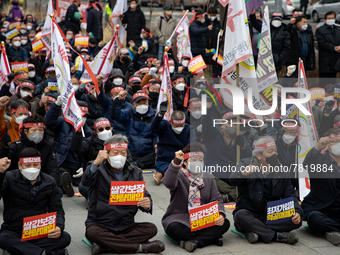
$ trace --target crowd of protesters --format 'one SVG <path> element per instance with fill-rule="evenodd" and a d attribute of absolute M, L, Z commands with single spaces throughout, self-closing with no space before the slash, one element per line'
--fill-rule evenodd
<path fill-rule="evenodd" d="M 69 42 L 66 47 L 75 97 L 82 112 L 84 125 L 77 131 L 63 117 L 54 61 L 45 47 L 35 52 L 31 46 L 44 26 L 33 15 L 24 13 L 17 0 L 13 0 L 10 12 L 0 11 L 0 41 L 4 41 L 9 63 L 28 62 L 27 69 L 10 72 L 0 91 L 0 195 L 4 202 L 3 222 L 0 232 L 0 248 L 11 254 L 68 254 L 66 247 L 71 243 L 71 236 L 64 230 L 65 220 L 61 198 L 65 194 L 72 198 L 75 186 L 89 202 L 85 236 L 92 244 L 91 255 L 100 254 L 111 250 L 117 253 L 160 253 L 166 248 L 160 240 L 148 241 L 158 233 L 155 223 L 135 223 L 134 218 L 138 210 L 151 214 L 153 206 L 151 195 L 147 191 L 137 205 L 109 205 L 111 181 L 143 181 L 142 170 L 154 168 L 153 178 L 156 184 L 167 187 L 171 195 L 170 203 L 162 219 L 163 231 L 188 252 L 210 245 L 223 246 L 223 236 L 230 227 L 223 203 L 236 202 L 236 208 L 233 213 L 234 227 L 244 234 L 249 243 L 264 242 L 298 243 L 298 237 L 292 230 L 300 228 L 304 219 L 312 231 L 326 235 L 327 240 L 336 245 L 340 243 L 340 167 L 340 109 L 334 100 L 315 100 L 312 108 L 319 141 L 307 154 L 303 165 L 325 165 L 336 170 L 331 174 L 321 177 L 316 173 L 310 173 L 310 193 L 299 204 L 299 186 L 295 175 L 281 176 L 268 170 L 269 166 L 289 166 L 296 163 L 299 132 L 301 125 L 298 120 L 286 118 L 286 126 L 279 121 L 273 125 L 272 119 L 281 119 L 275 114 L 265 116 L 263 124 L 242 127 L 239 134 L 235 124 L 237 117 L 224 101 L 214 104 L 223 93 L 207 98 L 207 114 L 202 115 L 201 95 L 220 78 L 222 67 L 211 59 L 210 51 L 224 42 L 217 37 L 222 26 L 217 17 L 218 11 L 213 6 L 205 13 L 198 9 L 189 27 L 192 54 L 183 54 L 180 62 L 170 49 L 168 62 L 171 81 L 173 111 L 167 119 L 169 101 L 159 102 L 163 73 L 163 54 L 168 41 L 178 22 L 170 5 L 164 5 L 164 13 L 157 17 L 151 27 L 146 27 L 145 15 L 136 1 L 130 0 L 128 10 L 120 16 L 127 33 L 124 47 L 119 49 L 107 80 L 101 75 L 96 76 L 100 94 L 92 81 L 83 82 L 81 78 L 85 68 L 80 55 L 90 63 L 103 47 L 103 15 L 110 16 L 113 7 L 108 4 L 104 7 L 98 1 L 90 0 L 84 17 L 79 13 L 80 0 L 73 0 L 59 24 Z M 326 83 L 320 83 L 328 95 L 333 95 L 337 73 L 340 69 L 340 29 L 335 23 L 336 14 L 332 11 L 327 12 L 324 18 L 325 23 L 314 32 L 300 9 L 295 9 L 289 24 L 284 24 L 281 13 L 271 15 L 270 32 L 275 69 L 279 73 L 284 65 L 288 68 L 282 86 L 293 87 L 297 80 L 299 59 L 303 59 L 306 71 L 316 68 L 315 37 L 318 49 L 319 78 L 329 78 Z M 21 242 L 22 223 L 25 217 L 43 214 L 49 212 L 57 212 L 56 227 L 45 238 Z M 191 232 L 188 208 L 192 208 L 218 201 L 219 216 L 214 226 Z M 267 225 L 267 202 L 293 197 L 295 214 L 289 221 Z M 213 65 L 215 82 L 210 82 L 206 70 L 191 74 L 187 67 L 191 58 L 202 54 L 207 64 Z M 262 26 L 261 13 L 254 10 L 249 17 L 255 64 L 258 54 L 258 37 Z M 87 23 L 88 47 L 75 46 L 75 36 L 81 33 L 81 23 L 85 18 Z M 234 166 L 237 170 L 215 175 L 203 171 L 204 166 Z M 6 39 L 9 23 L 20 21 L 19 34 Z M 213 126 L 213 119 L 222 119 L 224 124 Z M 247 116 L 241 116 L 242 120 L 247 121 Z M 177 44 L 173 36 L 173 48 Z"/>

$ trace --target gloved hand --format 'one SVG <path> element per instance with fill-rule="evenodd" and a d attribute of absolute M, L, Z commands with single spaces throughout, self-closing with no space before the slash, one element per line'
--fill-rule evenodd
<path fill-rule="evenodd" d="M 85 85 L 86 87 L 85 83 L 81 83 L 79 86 L 79 91 L 82 93 L 86 92 L 85 91 Z"/>
<path fill-rule="evenodd" d="M 83 173 L 83 168 L 82 167 L 80 168 L 76 171 L 78 173 L 74 175 L 73 174 L 73 178 L 78 178 L 82 177 Z"/>
<path fill-rule="evenodd" d="M 160 113 L 163 117 L 164 115 L 167 111 L 168 103 L 168 101 L 165 101 L 161 103 L 160 106 L 160 110 L 159 115 Z"/>
<path fill-rule="evenodd" d="M 134 71 L 134 64 L 132 61 L 128 66 L 128 71 L 129 73 L 133 73 Z"/>
<path fill-rule="evenodd" d="M 291 65 L 287 67 L 287 73 L 291 75 L 295 72 L 296 68 L 296 65 Z"/>
<path fill-rule="evenodd" d="M 158 72 L 156 71 L 159 70 L 155 67 L 151 67 L 149 73 L 150 76 L 154 76 L 152 75 Z"/>
<path fill-rule="evenodd" d="M 201 124 L 196 128 L 197 132 L 201 133 L 202 131 L 202 124 Z"/>
<path fill-rule="evenodd" d="M 55 103 L 56 105 L 61 106 L 62 104 L 61 96 L 58 96 L 57 101 Z"/>
<path fill-rule="evenodd" d="M 235 145 L 239 145 L 242 149 L 245 145 L 245 141 L 242 135 L 239 135 L 235 137 Z"/>
<path fill-rule="evenodd" d="M 32 97 L 36 97 L 42 94 L 43 94 L 41 90 L 40 89 L 36 89 L 32 94 Z"/>
<path fill-rule="evenodd" d="M 329 101 L 327 101 L 324 108 L 324 113 L 329 114 L 332 112 L 335 102 L 336 101 L 331 100 Z"/>
<path fill-rule="evenodd" d="M 14 73 L 12 72 L 7 75 L 8 80 L 9 84 L 14 78 Z"/>

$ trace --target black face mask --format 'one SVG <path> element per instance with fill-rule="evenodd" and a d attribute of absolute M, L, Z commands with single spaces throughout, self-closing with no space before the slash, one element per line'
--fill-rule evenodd
<path fill-rule="evenodd" d="M 273 155 L 267 158 L 266 159 L 266 163 L 271 166 L 279 166 L 280 164 L 279 160 L 278 159 L 278 155 L 274 154 Z"/>
<path fill-rule="evenodd" d="M 122 59 L 125 63 L 130 62 L 130 58 L 126 56 L 125 55 Z"/>
<path fill-rule="evenodd" d="M 157 100 L 159 97 L 159 93 L 155 92 L 149 92 L 149 97 L 154 100 Z"/>
<path fill-rule="evenodd" d="M 133 85 L 132 87 L 132 91 L 133 93 L 137 93 L 138 90 L 142 90 L 142 87 L 139 85 Z"/>

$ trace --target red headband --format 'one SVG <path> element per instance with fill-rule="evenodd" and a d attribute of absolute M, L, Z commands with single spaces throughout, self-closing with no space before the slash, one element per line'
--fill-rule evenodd
<path fill-rule="evenodd" d="M 340 133 L 336 134 L 330 134 L 328 137 L 331 139 L 338 137 L 340 137 Z"/>
<path fill-rule="evenodd" d="M 55 72 L 55 68 L 53 67 L 49 67 L 46 69 L 46 73 L 51 72 Z"/>
<path fill-rule="evenodd" d="M 104 146 L 104 150 L 109 150 L 117 148 L 122 148 L 126 149 L 128 148 L 128 144 L 126 143 L 110 143 L 112 144 L 108 144 Z"/>
<path fill-rule="evenodd" d="M 303 15 L 303 12 L 297 11 L 296 11 L 291 14 L 296 15 L 294 14 L 298 15 Z"/>
<path fill-rule="evenodd" d="M 154 58 L 152 56 L 151 58 L 147 58 L 146 61 L 149 62 L 147 61 L 152 61 Z"/>
<path fill-rule="evenodd" d="M 43 123 L 25 123 L 24 126 L 25 128 L 38 127 L 45 127 L 45 124 Z"/>
<path fill-rule="evenodd" d="M 99 127 L 100 126 L 106 125 L 110 125 L 111 126 L 110 122 L 107 120 L 101 120 L 103 121 L 99 121 L 94 124 L 94 127 L 95 129 Z"/>
<path fill-rule="evenodd" d="M 204 157 L 204 153 L 201 151 L 197 151 L 199 152 L 193 152 L 185 153 L 183 159 L 185 160 L 192 157 Z"/>
<path fill-rule="evenodd" d="M 138 77 L 133 77 L 129 79 L 129 83 L 133 82 L 131 81 L 136 81 L 141 82 L 141 79 Z"/>
<path fill-rule="evenodd" d="M 195 16 L 197 17 L 204 17 L 204 14 L 199 14 L 197 15 Z"/>
<path fill-rule="evenodd" d="M 111 91 L 111 93 L 118 91 L 124 91 L 124 88 L 122 87 L 114 87 Z"/>
<path fill-rule="evenodd" d="M 27 80 L 28 77 L 26 73 L 22 73 L 24 74 L 19 74 L 15 76 L 14 75 L 14 80 L 12 81 L 14 81 L 21 78 L 26 78 Z"/>
<path fill-rule="evenodd" d="M 184 81 L 184 78 L 182 77 L 179 78 L 173 81 L 173 83 L 179 81 Z"/>
<path fill-rule="evenodd" d="M 84 112 L 88 112 L 88 107 L 81 106 L 80 109 Z"/>
<path fill-rule="evenodd" d="M 194 101 L 190 103 L 189 102 L 189 106 L 201 105 L 202 104 L 201 101 Z"/>
<path fill-rule="evenodd" d="M 137 93 L 133 95 L 133 99 L 137 98 L 138 97 L 144 97 L 148 99 L 149 99 L 148 95 L 144 93 Z"/>
<path fill-rule="evenodd" d="M 299 130 L 299 126 L 297 124 L 291 123 L 285 123 L 284 127 L 293 127 L 295 129 Z"/>
<path fill-rule="evenodd" d="M 263 149 L 267 148 L 276 147 L 276 145 L 274 141 L 270 141 L 272 142 L 266 142 L 255 146 L 255 149 L 260 149 L 264 148 Z"/>
<path fill-rule="evenodd" d="M 227 118 L 228 117 L 238 117 L 232 113 L 234 112 L 228 112 L 224 114 L 222 118 L 223 119 Z"/>
<path fill-rule="evenodd" d="M 340 125 L 340 121 L 339 121 L 335 123 L 334 124 L 334 128 L 337 127 L 339 127 Z"/>
<path fill-rule="evenodd" d="M 129 54 L 129 51 L 127 49 L 122 49 L 120 52 L 120 54 L 126 55 L 124 54 Z"/>
<path fill-rule="evenodd" d="M 49 101 L 56 102 L 57 100 L 55 98 L 48 96 L 47 100 Z"/>
<path fill-rule="evenodd" d="M 41 162 L 41 157 L 37 156 L 38 157 L 30 157 L 20 158 L 19 161 L 21 164 L 36 163 L 41 163 L 42 161 Z"/>
<path fill-rule="evenodd" d="M 159 73 L 163 73 L 163 67 L 159 69 L 158 72 Z"/>
<path fill-rule="evenodd" d="M 149 67 L 146 67 L 142 68 L 138 71 L 141 72 L 145 72 L 145 71 L 149 72 L 150 70 L 150 68 Z"/>
<path fill-rule="evenodd" d="M 174 60 L 169 60 L 168 63 L 170 64 L 174 64 Z"/>
<path fill-rule="evenodd" d="M 34 85 L 28 82 L 23 82 L 19 85 L 19 89 L 20 88 L 24 86 L 27 86 L 34 90 Z"/>
<path fill-rule="evenodd" d="M 171 122 L 177 124 L 181 124 L 185 123 L 185 118 L 181 120 L 168 120 Z"/>
<path fill-rule="evenodd" d="M 148 32 L 143 29 L 142 28 L 142 32 L 146 33 L 152 38 L 153 38 L 152 33 Z"/>
<path fill-rule="evenodd" d="M 15 109 L 11 109 L 12 112 L 21 112 L 28 111 L 28 108 L 26 107 L 19 107 Z"/>

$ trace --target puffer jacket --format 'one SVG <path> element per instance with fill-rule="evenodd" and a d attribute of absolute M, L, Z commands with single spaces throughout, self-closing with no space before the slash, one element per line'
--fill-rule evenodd
<path fill-rule="evenodd" d="M 154 33 L 159 39 L 159 45 L 164 46 L 166 46 L 166 42 L 170 37 L 172 33 L 176 27 L 178 23 L 178 21 L 173 15 L 168 21 L 165 17 L 163 12 L 162 14 L 155 19 L 154 28 Z M 173 42 L 175 39 L 175 37 L 173 37 Z"/>
<path fill-rule="evenodd" d="M 199 21 L 196 20 L 192 22 L 192 23 L 189 27 L 190 36 L 191 44 L 191 50 L 194 57 L 201 54 L 202 56 L 205 54 L 206 44 L 206 34 L 209 30 L 208 27 L 203 27 L 203 24 Z"/>
<path fill-rule="evenodd" d="M 146 155 L 150 153 L 154 148 L 155 143 L 158 136 L 152 132 L 151 127 L 151 123 L 154 117 L 155 113 L 154 109 L 149 106 L 148 111 L 143 117 L 134 109 L 123 109 L 123 105 L 125 100 L 119 100 L 116 98 L 113 103 L 110 115 L 112 119 L 114 119 L 126 126 L 126 130 L 125 134 L 129 140 L 129 150 L 141 157 Z"/>
<path fill-rule="evenodd" d="M 123 24 L 127 24 L 126 28 L 127 32 L 127 35 L 126 42 L 129 42 L 131 40 L 135 42 L 135 44 L 141 44 L 142 41 L 140 37 L 141 31 L 145 26 L 145 18 L 144 14 L 139 5 L 138 5 L 135 11 L 132 11 L 130 7 L 123 15 L 123 19 L 122 22 Z"/>

